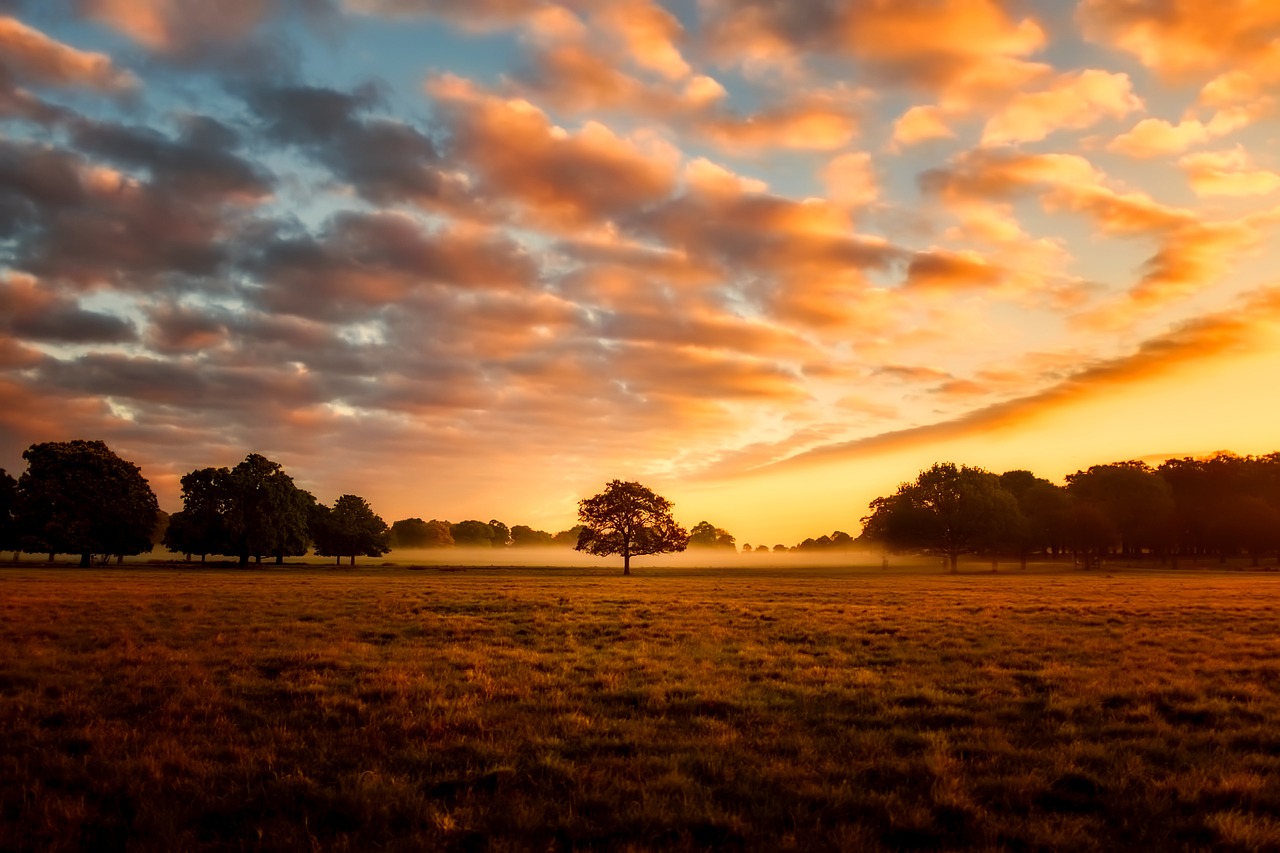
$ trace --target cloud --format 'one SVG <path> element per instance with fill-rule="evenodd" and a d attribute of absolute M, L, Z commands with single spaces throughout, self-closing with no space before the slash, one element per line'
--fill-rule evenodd
<path fill-rule="evenodd" d="M 859 208 L 875 202 L 879 197 L 879 189 L 870 154 L 863 152 L 846 152 L 830 160 L 822 169 L 820 175 L 827 190 L 827 197 L 837 203 L 848 207 Z"/>
<path fill-rule="evenodd" d="M 999 267 L 992 264 L 981 254 L 975 251 L 953 252 L 936 249 L 915 254 L 908 265 L 905 287 L 939 291 L 987 289 L 999 284 L 1005 277 L 1005 272 Z"/>
<path fill-rule="evenodd" d="M 987 121 L 982 136 L 982 144 L 994 144 L 1037 141 L 1058 130 L 1077 130 L 1089 127 L 1106 118 L 1119 118 L 1144 107 L 1142 100 L 1133 94 L 1131 82 L 1127 74 L 1088 69 L 1059 76 L 1043 91 L 1016 94 L 1003 109 Z"/>
<path fill-rule="evenodd" d="M 1031 18 L 1014 19 L 994 0 L 913 0 L 891 3 L 790 4 L 761 0 L 708 0 L 705 27 L 709 50 L 724 61 L 754 66 L 796 66 L 806 54 L 825 54 L 854 61 L 878 80 L 932 92 L 967 89 L 976 91 L 1002 75 L 1007 82 L 1025 57 L 1039 50 L 1047 40 L 1043 28 Z"/>
<path fill-rule="evenodd" d="M 555 5 L 544 0 L 341 0 L 346 11 L 360 14 L 397 17 L 437 16 L 468 28 L 479 30 L 507 27 L 523 22 Z"/>
<path fill-rule="evenodd" d="M 18 273 L 0 278 L 0 331 L 23 339 L 59 343 L 88 344 L 120 343 L 136 340 L 137 334 L 132 323 L 113 315 L 82 308 L 74 297 L 42 284 L 32 277 Z"/>
<path fill-rule="evenodd" d="M 439 286 L 473 289 L 524 288 L 536 275 L 536 269 L 520 246 L 500 233 L 461 226 L 426 231 L 411 217 L 402 214 L 343 212 L 332 218 L 318 237 L 306 235 L 269 240 L 245 262 L 257 285 L 246 293 L 253 302 L 270 311 L 337 322 L 366 320 L 388 306 L 403 305 L 415 294 Z"/>
<path fill-rule="evenodd" d="M 899 146 L 909 146 L 928 140 L 954 138 L 955 133 L 948 124 L 946 111 L 935 105 L 916 105 L 909 109 L 894 122 L 892 144 Z"/>
<path fill-rule="evenodd" d="M 1017 428 L 1028 420 L 1045 416 L 1113 388 L 1134 387 L 1147 380 L 1172 373 L 1183 366 L 1260 350 L 1272 346 L 1280 319 L 1280 289 L 1266 288 L 1247 294 L 1231 310 L 1210 314 L 1177 324 L 1164 333 L 1145 340 L 1131 354 L 1090 362 L 1043 390 L 970 411 L 956 418 L 921 426 L 889 431 L 868 437 L 815 448 L 748 471 L 736 470 L 739 475 L 869 456 L 968 436 L 989 435 L 992 431 Z M 927 369 L 919 374 L 908 373 L 923 382 L 932 377 L 950 378 L 940 372 Z M 712 474 L 722 477 L 725 472 L 716 469 Z"/>
<path fill-rule="evenodd" d="M 429 82 L 428 90 L 438 103 L 450 138 L 456 166 L 470 173 L 477 193 L 490 204 L 509 207 L 530 224 L 555 230 L 601 225 L 667 199 L 675 188 L 680 154 L 673 146 L 654 135 L 642 133 L 623 138 L 599 121 L 588 121 L 575 133 L 554 126 L 546 114 L 526 100 L 501 98 L 479 90 L 469 82 L 455 77 L 438 77 Z"/>
<path fill-rule="evenodd" d="M 1190 186 L 1198 196 L 1248 196 L 1269 194 L 1280 188 L 1280 173 L 1257 168 L 1252 159 L 1241 145 L 1229 150 L 1187 155 L 1179 159 L 1178 164 L 1187 175 Z"/>
<path fill-rule="evenodd" d="M 1086 38 L 1132 53 L 1146 66 L 1171 79 L 1192 79 L 1225 69 L 1250 67 L 1274 61 L 1280 32 L 1280 7 L 1269 0 L 1231 0 L 1210 4 L 1189 0 L 1171 0 L 1161 3 L 1119 2 L 1112 0 L 1082 0 L 1077 9 L 1077 17 Z"/>
<path fill-rule="evenodd" d="M 213 148 L 203 149 L 189 140 L 186 148 L 151 135 L 87 125 L 81 129 L 90 145 L 100 145 L 121 160 L 151 168 L 151 181 L 94 162 L 74 152 L 50 146 L 0 140 L 0 235 L 14 241 L 12 264 L 42 278 L 83 287 L 110 286 L 126 289 L 147 289 L 184 276 L 208 276 L 220 271 L 230 258 L 231 235 L 239 232 L 251 210 L 244 202 L 259 199 L 266 178 L 251 167 L 237 168 L 232 157 Z M 181 158 L 165 159 L 176 150 L 204 150 L 208 158 L 187 163 Z"/>
<path fill-rule="evenodd" d="M 81 51 L 56 40 L 10 16 L 0 15 L 0 80 L 23 84 L 84 87 L 112 92 L 132 90 L 139 84 L 137 78 L 127 71 L 117 68 L 110 57 L 102 53 Z"/>
<path fill-rule="evenodd" d="M 445 207 L 464 203 L 465 191 L 445 171 L 433 139 L 405 122 L 364 115 L 382 103 L 383 95 L 375 85 L 364 85 L 349 93 L 323 87 L 262 85 L 241 88 L 240 92 L 258 123 L 258 130 L 268 141 L 293 146 L 330 170 L 338 180 L 352 187 L 360 196 L 376 204 L 410 202 L 425 207 Z"/>

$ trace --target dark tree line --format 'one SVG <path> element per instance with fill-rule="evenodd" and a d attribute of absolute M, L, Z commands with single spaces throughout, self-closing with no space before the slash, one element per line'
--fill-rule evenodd
<path fill-rule="evenodd" d="M 983 554 L 991 558 L 993 571 L 1002 557 L 1017 558 L 1024 567 L 1030 555 L 1054 558 L 1069 555 L 1083 566 L 1096 566 L 1105 558 L 1180 560 L 1248 556 L 1256 566 L 1263 557 L 1280 553 L 1280 453 L 1257 457 L 1222 453 L 1206 459 L 1169 459 L 1156 468 L 1137 460 L 1094 466 L 1067 476 L 1061 487 L 1021 469 L 998 475 L 980 469 L 939 462 L 890 495 L 873 499 L 859 542 L 899 551 L 930 553 L 944 557 L 954 572 L 960 555 Z"/>
<path fill-rule="evenodd" d="M 17 480 L 0 469 L 0 550 L 48 554 L 51 562 L 58 554 L 80 554 L 80 566 L 89 566 L 95 555 L 118 558 L 150 552 L 157 543 L 188 556 L 222 555 L 236 557 L 244 565 L 250 558 L 304 556 L 313 546 L 318 555 L 335 557 L 380 556 L 389 550 L 389 529 L 362 497 L 341 495 L 331 508 L 319 503 L 312 494 L 297 487 L 281 465 L 255 453 L 233 468 L 203 468 L 188 473 L 181 478 L 183 509 L 170 516 L 159 510 L 156 497 L 137 466 L 118 457 L 101 440 L 37 443 L 22 454 L 29 467 Z"/>

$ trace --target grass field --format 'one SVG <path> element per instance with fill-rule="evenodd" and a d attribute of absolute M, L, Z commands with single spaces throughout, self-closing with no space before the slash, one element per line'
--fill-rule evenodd
<path fill-rule="evenodd" d="M 613 569 L 264 568 L 260 570 L 0 568 L 0 850 L 198 850 L 945 849 L 1280 850 L 1280 574 L 1136 571 L 946 575 L 939 571 L 646 569 L 625 580 Z"/>

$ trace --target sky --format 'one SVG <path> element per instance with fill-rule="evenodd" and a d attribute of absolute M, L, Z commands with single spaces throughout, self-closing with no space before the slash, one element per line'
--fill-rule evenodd
<path fill-rule="evenodd" d="M 141 467 L 168 512 L 180 509 L 179 477 L 197 467 L 233 465 L 253 451 L 276 460 L 323 502 L 359 493 L 385 518 L 495 519 L 557 531 L 574 524 L 576 504 L 612 479 L 639 480 L 671 499 L 686 526 L 707 519 L 745 542 L 771 545 L 858 527 L 869 502 L 936 461 L 1031 471 L 1055 481 L 1096 462 L 1280 450 L 1280 248 L 1280 5 L 1272 0 L 845 0 L 0 0 L 0 467 L 20 474 L 22 450 L 40 440 L 100 439 Z"/>

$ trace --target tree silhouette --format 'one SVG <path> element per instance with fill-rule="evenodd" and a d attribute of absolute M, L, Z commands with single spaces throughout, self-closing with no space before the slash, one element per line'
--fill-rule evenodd
<path fill-rule="evenodd" d="M 390 549 L 390 531 L 384 520 L 373 512 L 366 500 L 356 495 L 344 494 L 338 498 L 333 507 L 320 512 L 315 531 L 316 553 L 321 556 L 334 556 L 340 565 L 342 557 L 349 557 L 352 566 L 357 555 L 376 557 L 387 553 Z"/>
<path fill-rule="evenodd" d="M 702 521 L 693 527 L 689 532 L 688 548 L 716 548 L 737 550 L 735 538 L 724 529 L 715 526 L 706 521 Z"/>
<path fill-rule="evenodd" d="M 862 538 L 898 549 L 915 549 L 944 556 L 948 559 L 951 572 L 956 573 L 960 555 L 998 546 L 1022 520 L 1014 497 L 1003 488 L 995 475 L 978 468 L 958 467 L 951 463 L 938 463 L 919 474 L 915 482 L 902 484 L 894 495 L 874 499 L 870 504 L 872 514 L 862 520 L 864 527 Z"/>
<path fill-rule="evenodd" d="M 20 545 L 18 539 L 17 528 L 13 515 L 16 508 L 17 498 L 17 481 L 4 470 L 0 468 L 0 551 L 13 551 L 16 560 Z"/>
<path fill-rule="evenodd" d="M 579 519 L 583 525 L 575 549 L 599 556 L 621 555 L 624 561 L 624 575 L 630 575 L 630 557 L 684 551 L 688 544 L 690 534 L 673 520 L 671 502 L 638 483 L 614 480 L 608 483 L 603 493 L 579 502 Z"/>
<path fill-rule="evenodd" d="M 118 457 L 101 441 L 76 441 L 35 444 L 22 454 L 29 466 L 19 480 L 15 523 L 22 532 L 24 549 L 51 553 L 79 553 L 81 567 L 89 567 L 93 554 L 127 556 L 152 551 L 151 534 L 155 526 L 158 510 L 157 499 L 137 466 Z"/>
<path fill-rule="evenodd" d="M 425 521 L 417 517 L 395 521 L 391 526 L 391 542 L 393 548 L 432 548 L 453 546 L 454 542 L 448 523 L 439 520 Z"/>
<path fill-rule="evenodd" d="M 1141 555 L 1143 548 L 1164 548 L 1174 539 L 1175 507 L 1170 487 L 1151 467 L 1140 461 L 1128 461 L 1094 466 L 1067 476 L 1067 491 L 1079 501 L 1098 510 L 1115 528 L 1120 538 L 1121 553 L 1126 557 Z"/>
<path fill-rule="evenodd" d="M 515 525 L 510 530 L 512 547 L 540 547 L 553 546 L 557 544 L 556 539 L 548 531 L 536 530 L 526 525 Z"/>
<path fill-rule="evenodd" d="M 230 471 L 226 468 L 209 468 L 193 470 L 181 478 L 183 509 L 171 516 L 163 544 L 172 551 L 188 555 L 197 554 L 203 559 L 209 553 L 226 553 L 230 537 L 225 524 L 231 498 Z"/>

